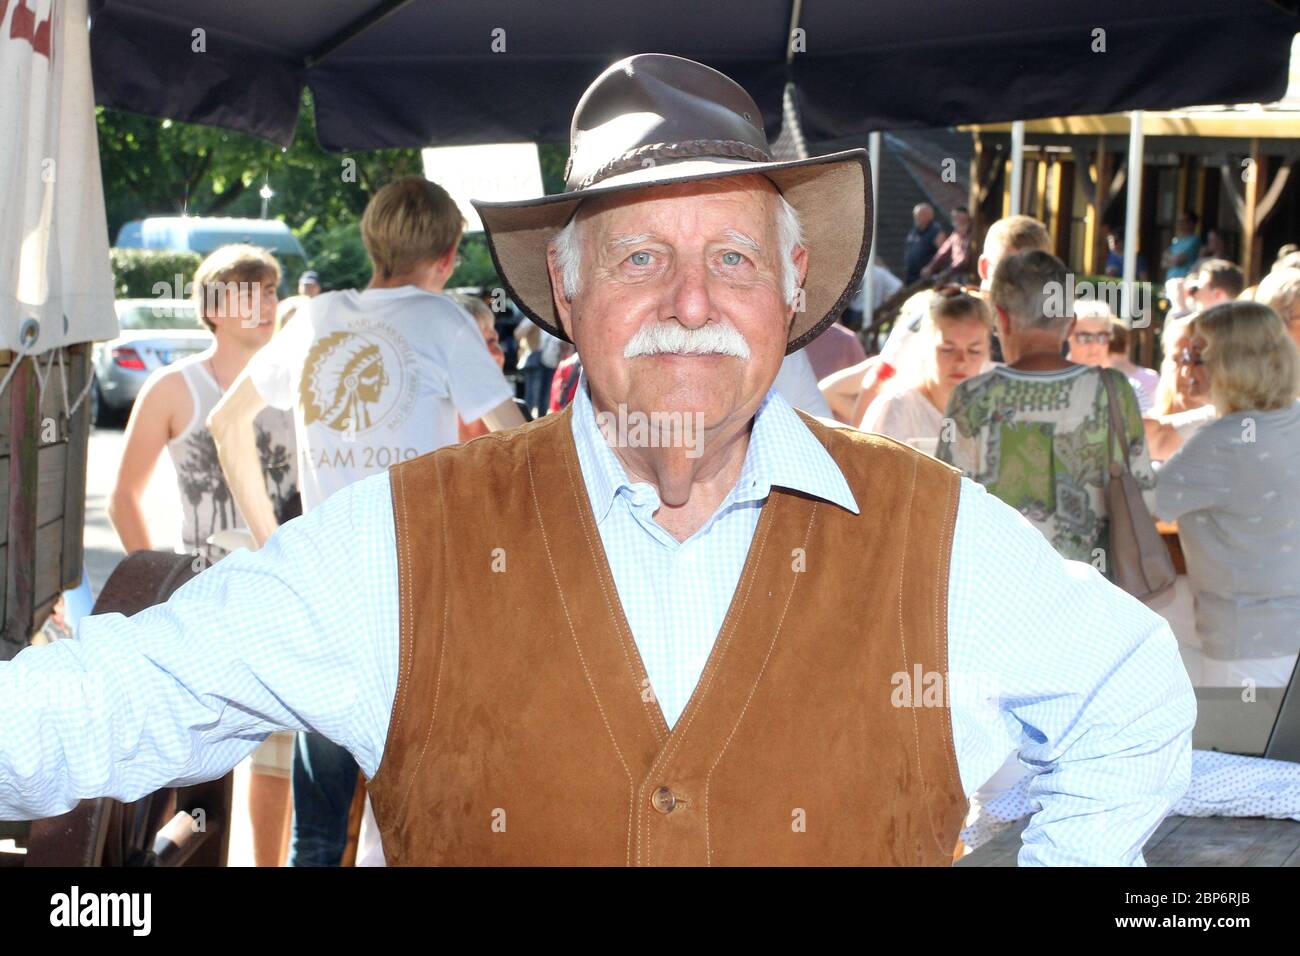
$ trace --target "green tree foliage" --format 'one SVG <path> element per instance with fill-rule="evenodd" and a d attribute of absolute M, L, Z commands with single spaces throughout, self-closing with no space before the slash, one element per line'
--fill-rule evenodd
<path fill-rule="evenodd" d="M 96 112 L 110 243 L 127 221 L 158 215 L 260 216 L 262 202 L 259 192 L 265 182 L 273 191 L 267 215 L 285 221 L 304 244 L 310 267 L 319 272 L 325 289 L 365 287 L 372 272 L 360 238 L 359 221 L 369 199 L 383 184 L 405 175 L 423 173 L 418 149 L 370 151 L 347 154 L 327 154 L 318 145 L 310 90 L 304 91 L 294 142 L 288 149 L 236 132 L 100 108 Z M 482 233 L 467 235 L 460 246 L 461 261 L 448 286 L 496 287 L 500 284 Z M 566 145 L 542 144 L 539 151 L 544 191 L 551 194 L 563 190 Z M 136 289 L 138 265 L 118 280 Z"/>
<path fill-rule="evenodd" d="M 265 182 L 275 192 L 269 203 L 268 216 L 284 220 L 306 245 L 313 233 L 357 220 L 374 191 L 394 178 L 423 171 L 418 149 L 371 151 L 337 155 L 324 152 L 317 143 L 310 91 L 305 90 L 294 141 L 288 149 L 236 132 L 98 108 L 96 112 L 110 241 L 126 221 L 157 215 L 261 216 L 260 190 Z"/>
<path fill-rule="evenodd" d="M 138 249 L 113 249 L 109 251 L 114 278 L 115 298 L 186 298 L 186 284 L 191 282 L 201 259 L 196 253 Z M 157 289 L 164 285 L 168 291 L 160 296 Z"/>

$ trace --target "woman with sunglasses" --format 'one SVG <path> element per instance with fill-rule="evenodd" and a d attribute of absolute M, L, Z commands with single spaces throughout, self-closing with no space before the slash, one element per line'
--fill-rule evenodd
<path fill-rule="evenodd" d="M 1198 356 L 1217 417 L 1190 437 L 1160 470 L 1155 495 L 1155 513 L 1164 520 L 1177 521 L 1195 601 L 1196 630 L 1202 650 L 1201 683 L 1205 686 L 1241 686 L 1247 679 L 1259 686 L 1285 686 L 1290 680 L 1300 646 L 1300 494 L 1295 493 L 1300 467 L 1300 355 L 1278 316 L 1266 306 L 1252 302 L 1229 302 L 1194 316 L 1188 330 L 1191 348 Z"/>
<path fill-rule="evenodd" d="M 1199 350 L 1193 347 L 1190 328 L 1193 316 L 1167 321 L 1161 336 L 1164 358 L 1153 404 L 1143 419 L 1150 454 L 1153 462 L 1162 462 L 1171 457 L 1191 435 L 1215 417 L 1215 410 L 1209 399 L 1204 361 Z"/>

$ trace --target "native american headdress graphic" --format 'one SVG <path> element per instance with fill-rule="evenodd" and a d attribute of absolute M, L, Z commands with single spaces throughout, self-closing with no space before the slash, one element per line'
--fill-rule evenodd
<path fill-rule="evenodd" d="M 339 330 L 313 344 L 305 363 L 300 388 L 300 398 L 304 411 L 304 422 L 309 425 L 317 421 L 340 431 L 360 431 L 373 426 L 372 407 L 378 400 L 384 386 L 389 383 L 379 346 L 362 335 Z"/>

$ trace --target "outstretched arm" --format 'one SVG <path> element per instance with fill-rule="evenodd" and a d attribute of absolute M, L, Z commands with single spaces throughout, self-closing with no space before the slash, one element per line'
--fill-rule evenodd
<path fill-rule="evenodd" d="M 65 813 L 83 798 L 106 796 L 129 801 L 166 785 L 214 779 L 227 772 L 274 730 L 313 730 L 350 750 L 368 777 L 378 770 L 396 685 L 398 646 L 397 566 L 388 474 L 380 473 L 341 490 L 310 513 L 279 530 L 260 551 L 238 550 L 182 586 L 169 601 L 129 617 L 116 613 L 82 619 L 77 638 L 26 649 L 0 669 L 0 819 L 32 819 Z"/>

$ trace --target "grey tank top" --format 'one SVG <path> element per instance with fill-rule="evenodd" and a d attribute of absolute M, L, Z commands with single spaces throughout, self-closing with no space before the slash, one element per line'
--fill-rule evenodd
<path fill-rule="evenodd" d="M 215 444 L 204 422 L 223 394 L 202 356 L 197 354 L 180 360 L 174 364 L 187 384 L 193 404 L 193 412 L 185 430 L 167 445 L 176 472 L 182 511 L 182 541 L 189 554 L 203 556 L 209 564 L 228 554 L 220 546 L 207 544 L 207 538 L 216 531 L 248 527 L 231 494 L 221 469 Z M 258 451 L 272 504 L 277 514 L 298 489 L 297 460 L 293 412 L 267 406 L 254 419 Z"/>

